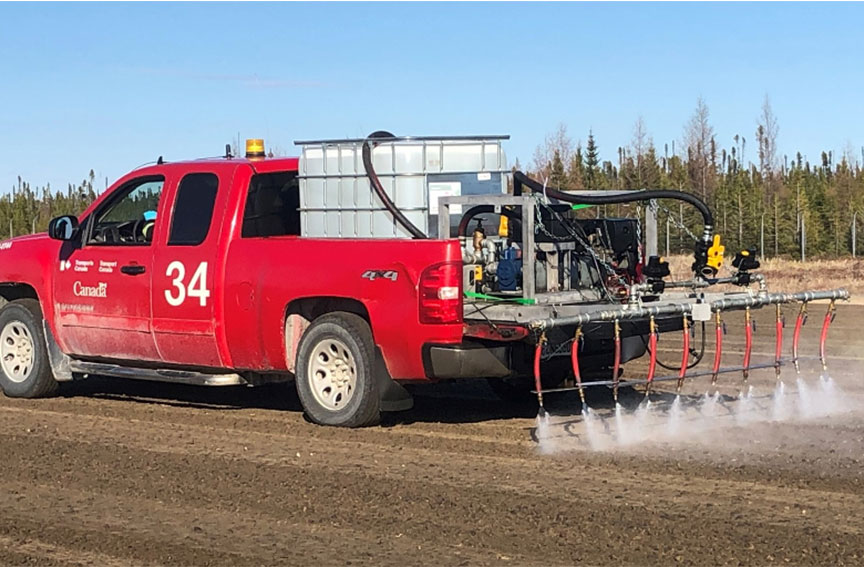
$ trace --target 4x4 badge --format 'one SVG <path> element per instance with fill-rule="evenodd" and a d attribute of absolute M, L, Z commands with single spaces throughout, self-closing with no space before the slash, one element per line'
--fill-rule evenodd
<path fill-rule="evenodd" d="M 398 277 L 398 272 L 393 270 L 368 270 L 363 273 L 361 277 L 365 279 L 369 279 L 371 281 L 381 278 L 388 279 L 395 282 Z"/>

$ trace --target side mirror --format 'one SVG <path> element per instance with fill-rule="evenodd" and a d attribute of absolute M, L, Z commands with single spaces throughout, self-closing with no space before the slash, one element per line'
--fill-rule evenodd
<path fill-rule="evenodd" d="M 77 217 L 70 215 L 64 215 L 52 219 L 48 226 L 48 234 L 50 238 L 65 241 L 71 240 L 76 236 L 79 224 Z"/>

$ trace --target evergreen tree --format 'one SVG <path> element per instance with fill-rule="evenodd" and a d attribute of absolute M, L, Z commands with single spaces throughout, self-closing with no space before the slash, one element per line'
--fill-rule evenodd
<path fill-rule="evenodd" d="M 560 153 L 556 150 L 553 155 L 553 158 L 549 170 L 550 170 L 548 183 L 550 187 L 561 190 L 567 188 L 567 177 L 562 159 Z"/>
<path fill-rule="evenodd" d="M 577 145 L 576 149 L 570 162 L 567 174 L 568 176 L 568 187 L 575 190 L 584 189 L 584 179 L 585 171 L 583 153 L 581 145 Z"/>
<path fill-rule="evenodd" d="M 599 149 L 595 141 L 592 129 L 589 132 L 586 148 L 583 185 L 587 189 L 594 189 L 598 188 L 598 178 L 600 173 L 599 166 L 600 162 L 599 157 Z"/>

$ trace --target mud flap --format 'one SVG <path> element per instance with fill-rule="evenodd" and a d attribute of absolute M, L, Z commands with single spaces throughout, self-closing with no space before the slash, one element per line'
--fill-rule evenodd
<path fill-rule="evenodd" d="M 60 382 L 73 380 L 74 376 L 70 364 L 71 360 L 69 356 L 62 352 L 54 337 L 47 322 L 43 318 L 43 330 L 50 364 L 53 376 L 56 381 Z"/>
<path fill-rule="evenodd" d="M 376 346 L 375 363 L 375 374 L 377 378 L 380 398 L 380 410 L 383 412 L 391 412 L 404 411 L 413 408 L 414 403 L 411 394 L 403 387 L 392 379 L 386 367 L 380 349 Z"/>

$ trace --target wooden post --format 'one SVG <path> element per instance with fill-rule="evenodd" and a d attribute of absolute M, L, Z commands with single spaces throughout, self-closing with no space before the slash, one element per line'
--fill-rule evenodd
<path fill-rule="evenodd" d="M 667 213 L 666 223 L 665 246 L 665 254 L 667 258 L 670 254 L 670 219 Z"/>
<path fill-rule="evenodd" d="M 764 221 L 764 217 L 765 215 L 763 211 L 760 218 L 760 253 L 763 258 L 765 257 L 765 237 L 764 228 L 765 230 Z"/>

